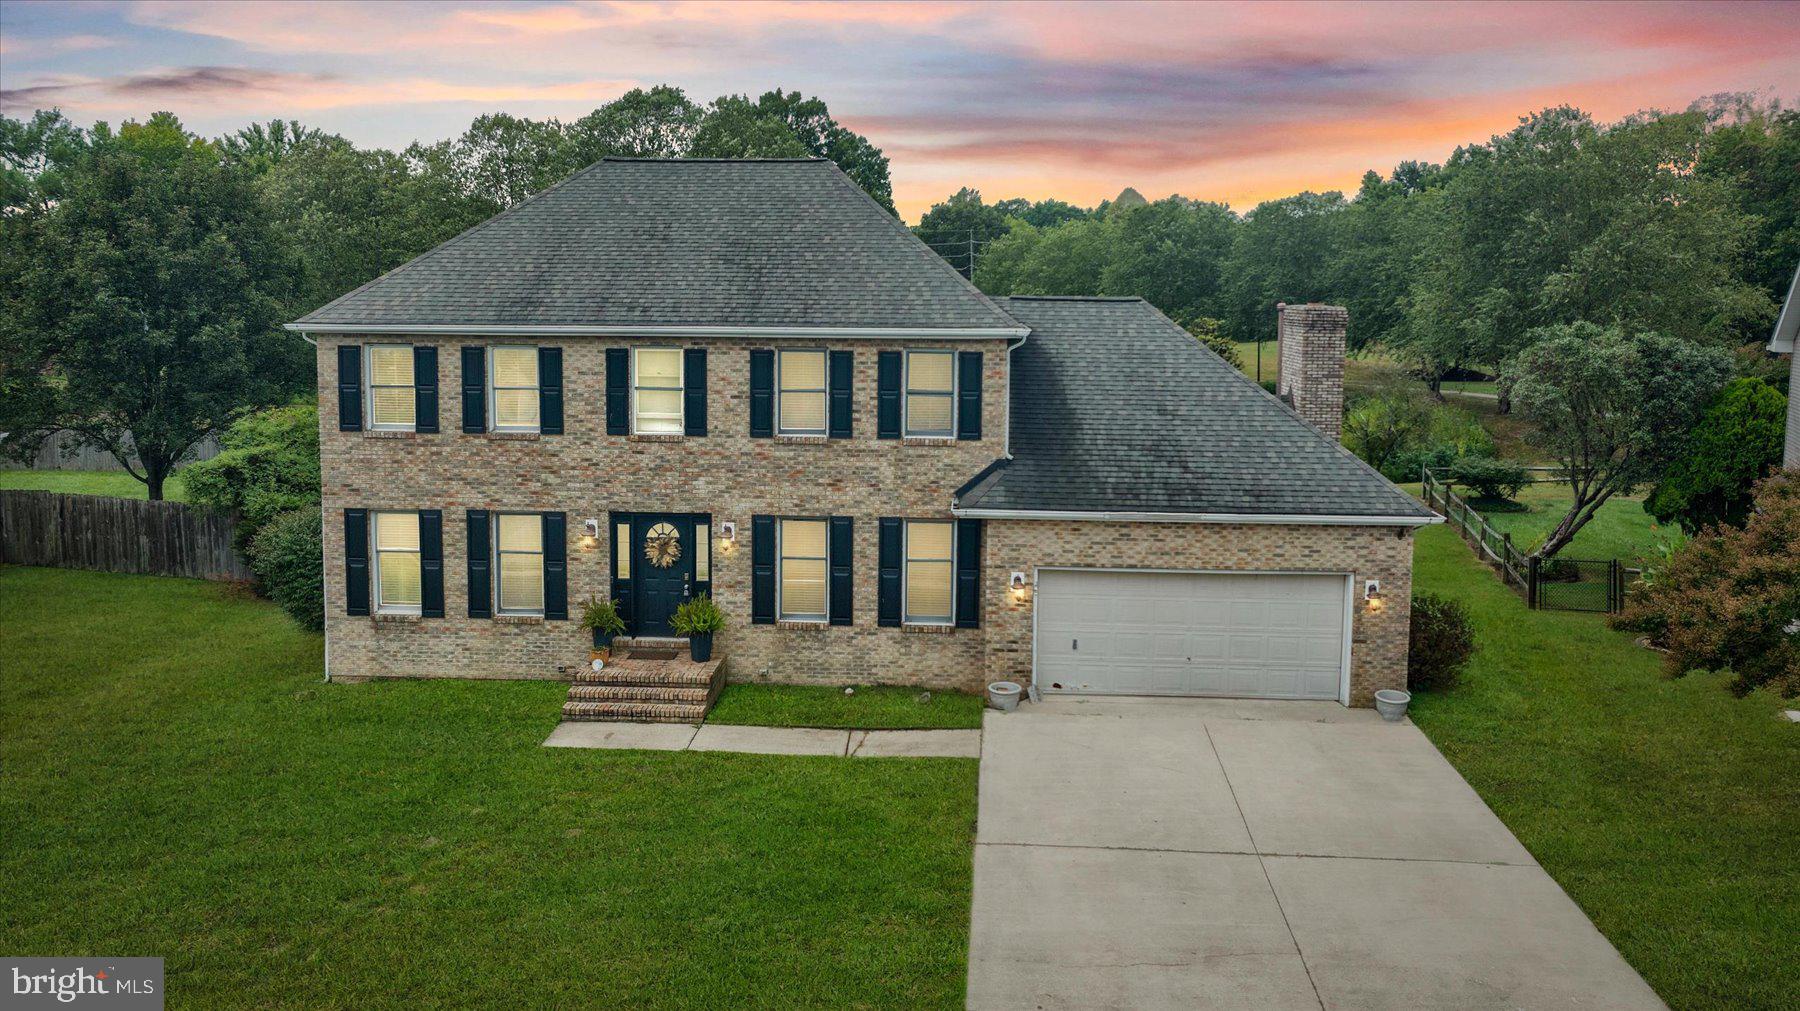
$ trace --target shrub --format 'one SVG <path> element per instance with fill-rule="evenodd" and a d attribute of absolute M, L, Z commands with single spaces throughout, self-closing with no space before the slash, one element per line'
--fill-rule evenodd
<path fill-rule="evenodd" d="M 1751 485 L 1781 463 L 1788 401 L 1780 392 L 1759 378 L 1739 378 L 1724 386 L 1688 436 L 1686 446 L 1645 500 L 1644 509 L 1663 523 L 1677 522 L 1689 533 L 1719 522 L 1742 527 L 1749 513 Z"/>
<path fill-rule="evenodd" d="M 1447 445 L 1411 448 L 1389 459 L 1387 466 L 1379 468 L 1384 476 L 1397 483 L 1421 481 L 1422 471 L 1428 467 L 1434 470 L 1446 469 L 1453 465 L 1458 457 L 1454 448 Z"/>
<path fill-rule="evenodd" d="M 1477 456 L 1461 456 L 1448 467 L 1449 480 L 1474 492 L 1477 498 L 1495 500 L 1512 500 L 1531 479 L 1523 466 L 1512 462 Z"/>
<path fill-rule="evenodd" d="M 1228 364 L 1236 368 L 1241 368 L 1242 362 L 1236 343 L 1220 333 L 1220 320 L 1206 317 L 1185 317 L 1177 321 L 1202 344 L 1217 354 Z"/>
<path fill-rule="evenodd" d="M 265 524 L 250 544 L 248 557 L 261 591 L 306 628 L 316 631 L 323 629 L 322 552 L 321 511 L 316 505 L 282 513 Z"/>
<path fill-rule="evenodd" d="M 1447 448 L 1456 456 L 1493 457 L 1497 451 L 1494 439 L 1477 416 L 1465 409 L 1448 405 L 1439 405 L 1432 411 L 1427 439 L 1432 446 Z"/>
<path fill-rule="evenodd" d="M 626 630 L 626 625 L 619 612 L 619 603 L 613 600 L 600 601 L 590 596 L 583 609 L 579 624 L 583 629 L 598 630 L 606 634 L 616 635 L 621 634 Z"/>
<path fill-rule="evenodd" d="M 1410 691 L 1437 691 L 1453 688 L 1476 649 L 1469 611 L 1461 602 L 1433 594 L 1416 594 L 1412 603 L 1408 664 L 1408 686 Z"/>
<path fill-rule="evenodd" d="M 1753 508 L 1743 529 L 1715 525 L 1676 548 L 1652 581 L 1634 584 L 1615 626 L 1650 633 L 1655 642 L 1669 651 L 1665 662 L 1668 673 L 1678 677 L 1695 670 L 1731 671 L 1731 688 L 1738 696 L 1765 687 L 1790 698 L 1800 694 L 1800 469 L 1780 472 L 1755 486 Z"/>
<path fill-rule="evenodd" d="M 238 535 L 241 548 L 249 544 L 261 528 L 276 516 L 320 501 L 318 420 L 316 404 L 304 403 L 254 412 L 237 420 L 220 435 L 222 451 L 214 458 L 191 465 L 182 471 L 190 501 L 239 513 Z"/>
<path fill-rule="evenodd" d="M 671 628 L 679 635 L 687 636 L 717 632 L 724 628 L 725 620 L 723 613 L 714 603 L 708 594 L 703 593 L 680 604 L 670 619 Z"/>
<path fill-rule="evenodd" d="M 1419 442 L 1429 427 L 1431 417 L 1425 407 L 1412 398 L 1401 396 L 1380 396 L 1361 401 L 1346 414 L 1343 424 L 1342 441 L 1345 446 L 1376 469 L 1383 470 L 1396 456 Z"/>

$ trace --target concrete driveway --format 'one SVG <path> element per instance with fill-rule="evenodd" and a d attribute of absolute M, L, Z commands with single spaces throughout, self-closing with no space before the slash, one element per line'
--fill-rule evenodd
<path fill-rule="evenodd" d="M 1060 698 L 1008 714 L 989 712 L 984 727 L 968 999 L 971 1007 L 1661 1008 L 1659 999 L 1417 729 L 1332 703 Z"/>

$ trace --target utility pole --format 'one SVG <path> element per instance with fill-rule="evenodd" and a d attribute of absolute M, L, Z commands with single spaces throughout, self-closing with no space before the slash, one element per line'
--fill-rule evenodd
<path fill-rule="evenodd" d="M 967 259 L 966 263 L 967 271 L 967 278 L 972 282 L 975 263 L 975 234 L 972 228 L 968 231 L 967 252 Z"/>

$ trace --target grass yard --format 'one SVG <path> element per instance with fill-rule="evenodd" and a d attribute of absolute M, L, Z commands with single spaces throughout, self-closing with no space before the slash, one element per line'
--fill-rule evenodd
<path fill-rule="evenodd" d="M 843 688 L 771 685 L 728 685 L 706 721 L 710 723 L 764 726 L 864 729 L 903 729 L 980 728 L 984 703 L 979 696 L 948 692 L 925 692 L 914 687 L 857 687 L 852 695 L 846 695 Z"/>
<path fill-rule="evenodd" d="M 1642 507 L 1642 496 L 1624 497 L 1615 496 L 1602 506 L 1592 519 L 1559 554 L 1569 558 L 1602 559 L 1616 557 L 1628 565 L 1639 565 L 1648 558 L 1656 558 L 1660 544 L 1680 536 L 1679 528 L 1660 525 Z M 1545 482 L 1526 486 L 1517 499 L 1529 508 L 1528 512 L 1485 512 L 1486 519 L 1500 532 L 1511 534 L 1515 544 L 1526 551 L 1535 550 L 1558 524 L 1573 499 L 1567 484 Z"/>
<path fill-rule="evenodd" d="M 1661 674 L 1658 655 L 1635 646 L 1629 634 L 1608 630 L 1597 615 L 1527 610 L 1445 526 L 1422 530 L 1415 559 L 1415 588 L 1458 598 L 1473 611 L 1479 649 L 1460 687 L 1438 695 L 1420 694 L 1412 707 L 1416 722 L 1544 866 L 1668 1003 L 1677 1008 L 1790 1007 L 1800 988 L 1800 862 L 1793 859 L 1800 818 L 1800 726 L 1778 719 L 1778 700 L 1758 695 L 1736 700 L 1724 689 L 1724 677 L 1697 675 L 1674 681 Z"/>
<path fill-rule="evenodd" d="M 142 499 L 147 497 L 146 485 L 122 471 L 0 470 L 0 489 L 42 490 L 63 493 Z M 175 473 L 164 482 L 164 498 L 171 501 L 185 501 L 185 492 L 180 475 Z"/>
<path fill-rule="evenodd" d="M 39 953 L 130 953 L 165 957 L 171 1006 L 383 1007 L 404 1005 L 960 1007 L 964 995 L 977 763 L 966 759 L 877 760 L 544 749 L 567 685 L 543 682 L 402 682 L 349 686 L 320 683 L 321 645 L 270 605 L 203 582 L 16 567 L 0 571 L 0 824 L 6 827 L 0 862 L 0 950 Z"/>
<path fill-rule="evenodd" d="M 1273 382 L 1277 378 L 1279 365 L 1278 342 L 1272 339 L 1261 343 L 1262 369 L 1261 376 L 1263 380 Z M 1235 343 L 1239 359 L 1240 370 L 1254 379 L 1257 375 L 1258 343 L 1247 341 Z"/>

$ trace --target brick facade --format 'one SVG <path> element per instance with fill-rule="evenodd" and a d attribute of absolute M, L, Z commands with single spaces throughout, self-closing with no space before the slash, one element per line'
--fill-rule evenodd
<path fill-rule="evenodd" d="M 1279 306 L 1278 325 L 1279 376 L 1277 393 L 1287 398 L 1300 416 L 1336 442 L 1341 435 L 1348 314 L 1343 307 L 1310 303 Z"/>
<path fill-rule="evenodd" d="M 878 517 L 949 519 L 953 491 L 1003 453 L 1008 366 L 1005 341 L 707 340 L 708 435 L 648 441 L 604 434 L 604 352 L 607 347 L 701 345 L 693 341 L 546 340 L 563 349 L 565 435 L 471 435 L 460 432 L 459 348 L 483 340 L 320 336 L 318 355 L 329 662 L 333 677 L 560 677 L 585 657 L 587 635 L 576 623 L 582 601 L 609 593 L 613 540 L 605 523 L 610 512 L 706 513 L 713 522 L 712 587 L 730 623 L 714 645 L 731 680 L 819 684 L 896 683 L 971 691 L 1000 676 L 1028 681 L 1031 668 L 1031 595 L 1017 602 L 1007 585 L 1010 572 L 1057 566 L 1352 573 L 1381 580 L 1389 606 L 1378 615 L 1357 601 L 1352 652 L 1352 703 L 1367 706 L 1375 688 L 1404 686 L 1412 539 L 1395 528 L 989 520 L 985 528 L 981 629 L 877 627 Z M 851 626 L 751 625 L 751 517 L 755 514 L 854 517 L 854 617 Z M 567 513 L 568 587 L 571 621 L 467 617 L 465 509 Z M 444 618 L 346 616 L 343 510 L 443 509 Z M 911 347 L 984 351 L 982 440 L 920 443 L 876 439 L 877 351 Z M 766 347 L 854 350 L 853 438 L 846 440 L 751 439 L 748 434 L 749 349 Z M 337 429 L 336 355 L 341 343 L 433 344 L 439 348 L 440 434 L 344 432 Z M 581 548 L 582 520 L 600 518 L 604 533 L 595 549 Z M 715 535 L 726 520 L 736 524 L 737 542 L 727 550 Z"/>
<path fill-rule="evenodd" d="M 650 441 L 604 434 L 605 348 L 633 346 L 703 346 L 700 342 L 567 338 L 543 341 L 563 348 L 565 435 L 471 435 L 460 432 L 459 348 L 484 340 L 321 336 L 318 343 L 328 640 L 333 677 L 558 677 L 559 667 L 585 660 L 587 635 L 576 624 L 581 601 L 610 593 L 611 536 L 589 551 L 581 548 L 582 521 L 615 511 L 711 514 L 715 533 L 726 520 L 737 524 L 737 543 L 727 552 L 714 537 L 712 593 L 732 624 L 715 641 L 732 679 L 834 684 L 893 682 L 972 689 L 982 682 L 982 629 L 914 630 L 876 627 L 879 516 L 949 519 L 953 491 L 1004 452 L 1007 341 L 707 340 L 708 435 Z M 800 627 L 750 625 L 751 516 L 854 516 L 854 616 L 852 626 Z M 467 618 L 466 508 L 567 512 L 569 621 Z M 444 510 L 445 618 L 348 616 L 344 612 L 345 565 L 343 509 Z M 981 440 L 918 443 L 876 439 L 877 351 L 928 348 L 982 350 L 984 370 Z M 749 438 L 749 349 L 770 347 L 854 350 L 853 439 L 828 441 Z M 435 344 L 439 349 L 440 434 L 345 432 L 337 430 L 336 348 L 345 343 Z"/>

